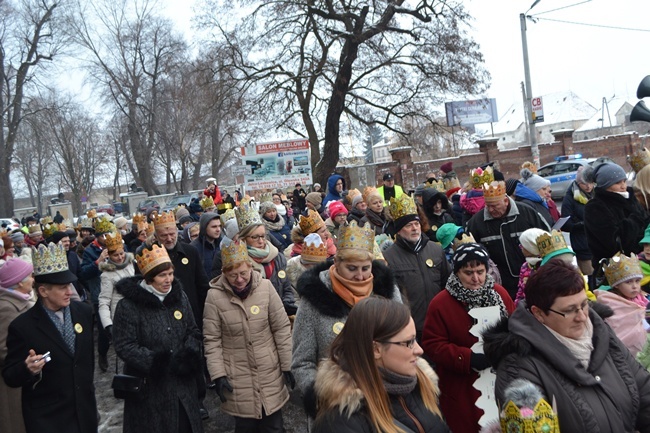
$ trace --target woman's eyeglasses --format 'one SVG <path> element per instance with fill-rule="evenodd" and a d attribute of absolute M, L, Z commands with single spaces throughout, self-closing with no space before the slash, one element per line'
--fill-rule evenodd
<path fill-rule="evenodd" d="M 247 237 L 255 241 L 260 240 L 258 239 L 263 238 L 266 236 L 264 235 L 252 235 Z"/>
<path fill-rule="evenodd" d="M 572 309 L 561 312 L 549 308 L 549 312 L 550 311 L 563 317 L 572 319 L 581 311 L 586 314 L 588 314 L 588 310 L 584 310 L 589 307 L 589 301 L 585 300 L 580 306 Z"/>
<path fill-rule="evenodd" d="M 413 338 L 409 340 L 396 342 L 390 341 L 379 341 L 380 343 L 387 344 L 391 344 L 398 345 L 409 348 L 409 349 L 413 349 L 414 346 L 416 342 L 416 338 L 414 336 Z"/>

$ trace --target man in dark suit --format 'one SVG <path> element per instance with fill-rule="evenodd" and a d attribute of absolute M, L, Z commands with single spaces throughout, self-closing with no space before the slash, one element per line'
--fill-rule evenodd
<path fill-rule="evenodd" d="M 7 341 L 8 352 L 2 374 L 7 385 L 11 387 L 22 387 L 22 405 L 25 424 L 27 433 L 90 433 L 97 432 L 98 422 L 93 375 L 94 371 L 92 309 L 88 304 L 70 300 L 74 290 L 72 283 L 78 279 L 69 271 L 65 249 L 60 245 L 51 244 L 47 247 L 42 245 L 33 254 L 35 285 L 39 299 L 34 307 L 16 318 L 9 326 Z"/>

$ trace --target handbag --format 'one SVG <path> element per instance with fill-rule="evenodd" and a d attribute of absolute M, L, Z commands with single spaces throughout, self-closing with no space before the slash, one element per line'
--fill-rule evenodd
<path fill-rule="evenodd" d="M 118 374 L 118 361 L 116 357 L 116 373 L 113 378 L 111 388 L 113 389 L 114 397 L 120 399 L 125 399 L 129 397 L 133 397 L 140 393 L 146 384 L 146 379 L 141 377 L 124 374 Z"/>

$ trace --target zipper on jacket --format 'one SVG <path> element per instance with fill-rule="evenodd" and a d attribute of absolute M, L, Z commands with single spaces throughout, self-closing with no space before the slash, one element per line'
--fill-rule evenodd
<path fill-rule="evenodd" d="M 411 418 L 419 432 L 420 433 L 425 433 L 425 431 L 423 427 L 419 421 L 412 413 L 408 408 L 404 399 L 401 395 L 398 398 L 402 407 L 409 418 Z"/>

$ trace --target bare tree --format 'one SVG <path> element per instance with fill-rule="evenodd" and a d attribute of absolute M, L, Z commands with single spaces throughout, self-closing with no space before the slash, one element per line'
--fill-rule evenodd
<path fill-rule="evenodd" d="M 43 62 L 52 60 L 57 53 L 61 42 L 56 13 L 60 2 L 47 0 L 24 0 L 17 2 L 0 1 L 0 155 L 0 185 L 0 215 L 13 215 L 13 192 L 10 180 L 10 173 L 20 126 L 25 116 L 24 104 L 28 94 L 36 85 L 34 78 Z"/>
<path fill-rule="evenodd" d="M 257 102 L 274 126 L 291 130 L 309 138 L 316 180 L 323 183 L 338 161 L 340 123 L 343 112 L 363 124 L 378 124 L 397 133 L 407 133 L 400 129 L 400 120 L 409 117 L 422 117 L 433 123 L 436 105 L 440 104 L 445 94 L 473 94 L 482 92 L 489 77 L 483 66 L 483 59 L 478 46 L 466 33 L 469 17 L 459 0 L 438 0 L 410 3 L 403 0 L 382 0 L 370 2 L 318 0 L 302 1 L 298 0 L 221 2 L 217 0 L 209 0 L 200 21 L 204 29 L 215 28 L 230 47 L 229 66 L 236 67 L 241 77 L 258 95 Z M 234 12 L 243 7 L 251 8 L 252 14 L 239 14 Z M 240 21 L 230 24 L 226 17 L 243 17 Z"/>

